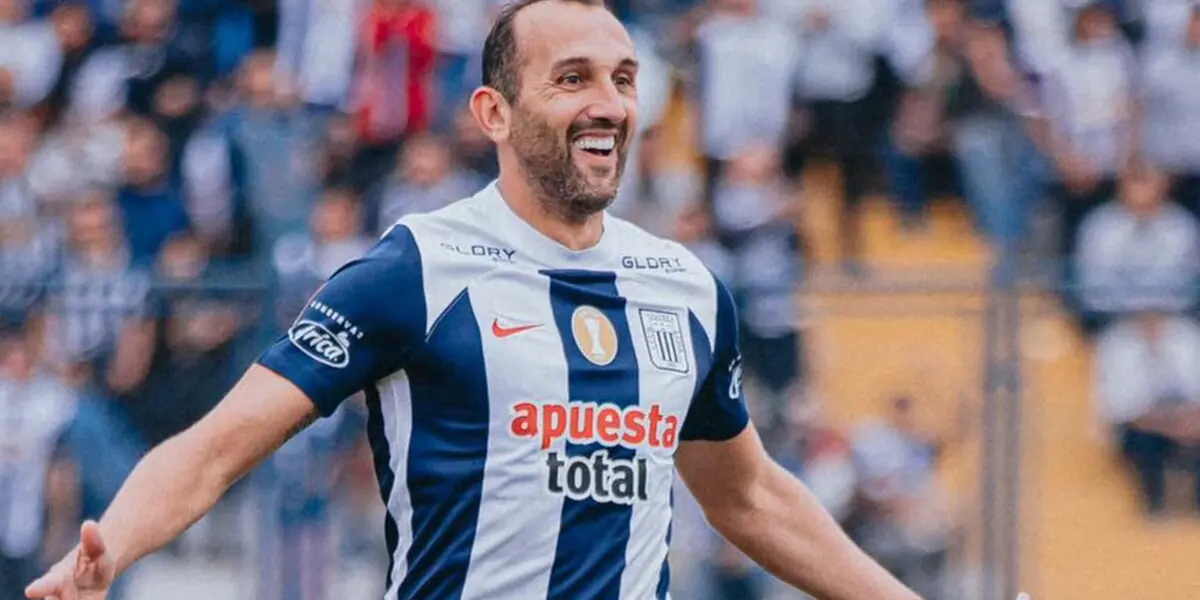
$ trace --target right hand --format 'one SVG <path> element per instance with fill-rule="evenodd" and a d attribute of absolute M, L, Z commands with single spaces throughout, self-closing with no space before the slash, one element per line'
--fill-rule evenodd
<path fill-rule="evenodd" d="M 116 560 L 105 546 L 98 524 L 89 520 L 82 525 L 79 545 L 44 575 L 26 588 L 25 595 L 30 599 L 65 600 L 104 600 L 116 574 Z"/>

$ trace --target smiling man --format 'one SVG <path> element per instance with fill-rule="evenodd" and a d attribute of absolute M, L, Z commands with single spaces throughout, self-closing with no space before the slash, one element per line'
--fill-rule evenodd
<path fill-rule="evenodd" d="M 211 415 L 146 456 L 101 522 L 84 524 L 80 546 L 27 591 L 31 598 L 99 599 L 119 572 L 172 539 L 211 508 L 228 487 L 293 434 L 358 391 L 366 393 L 372 414 L 368 427 L 387 516 L 384 530 L 392 558 L 385 599 L 640 600 L 669 598 L 668 555 L 674 474 L 677 468 L 716 529 L 777 576 L 826 600 L 910 600 L 917 598 L 852 545 L 804 487 L 768 458 L 748 418 L 742 390 L 736 313 L 728 291 L 683 246 L 652 237 L 603 211 L 615 197 L 637 116 L 635 49 L 622 25 L 596 0 L 522 0 L 503 10 L 485 45 L 483 85 L 470 99 L 475 121 L 498 147 L 500 179 L 476 195 L 431 214 L 403 217 L 367 256 L 344 267 L 314 296 L 288 335 L 271 347 Z"/>

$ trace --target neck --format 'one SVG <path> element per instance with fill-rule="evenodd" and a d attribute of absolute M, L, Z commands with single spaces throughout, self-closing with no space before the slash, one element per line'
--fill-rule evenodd
<path fill-rule="evenodd" d="M 514 213 L 537 231 L 572 251 L 585 250 L 599 244 L 603 231 L 603 213 L 595 213 L 578 223 L 546 209 L 547 204 L 538 197 L 537 192 L 512 169 L 501 174 L 498 185 L 502 197 Z"/>

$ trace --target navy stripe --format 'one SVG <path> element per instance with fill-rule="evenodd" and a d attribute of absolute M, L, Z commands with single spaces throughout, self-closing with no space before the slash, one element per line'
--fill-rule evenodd
<path fill-rule="evenodd" d="M 674 491 L 672 479 L 672 487 L 670 497 L 670 502 L 672 519 L 668 526 L 666 537 L 666 544 L 668 548 L 668 555 L 664 559 L 661 568 L 656 593 L 656 600 L 667 600 L 668 595 L 670 588 L 670 563 L 669 559 L 673 525 Z"/>
<path fill-rule="evenodd" d="M 469 294 L 464 290 L 439 319 L 427 341 L 429 360 L 410 372 L 413 424 L 407 467 L 409 492 L 412 504 L 413 542 L 407 553 L 408 570 L 398 592 L 399 599 L 425 599 L 454 600 L 462 596 L 478 524 L 488 443 L 490 411 L 481 334 L 475 318 Z"/>
<path fill-rule="evenodd" d="M 550 298 L 556 324 L 560 334 L 568 367 L 569 396 L 572 402 L 608 403 L 622 408 L 639 404 L 638 364 L 625 310 L 626 300 L 617 294 L 615 273 L 583 271 L 544 271 L 550 278 Z M 620 598 L 620 586 L 630 532 L 632 506 L 586 498 L 578 500 L 567 497 L 564 501 L 559 536 L 547 594 L 548 600 L 616 600 Z M 616 356 L 609 365 L 595 366 L 580 350 L 573 335 L 572 318 L 575 310 L 582 305 L 594 307 L 603 313 L 613 325 L 617 341 Z M 636 450 L 620 446 L 607 448 L 598 442 L 586 444 L 567 443 L 567 457 L 590 456 L 606 449 L 611 459 L 631 460 L 636 458 Z"/>
<path fill-rule="evenodd" d="M 397 524 L 388 505 L 395 481 L 395 475 L 390 465 L 391 459 L 390 447 L 387 439 L 384 421 L 380 404 L 380 392 L 375 386 L 369 386 L 364 391 L 368 415 L 366 428 L 369 444 L 373 451 L 374 467 L 381 495 L 385 508 L 385 539 L 389 558 L 386 589 L 390 589 L 392 584 L 392 576 L 399 536 Z"/>

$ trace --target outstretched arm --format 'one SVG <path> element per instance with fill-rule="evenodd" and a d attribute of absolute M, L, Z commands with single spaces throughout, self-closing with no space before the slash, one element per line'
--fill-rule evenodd
<path fill-rule="evenodd" d="M 811 492 L 795 478 L 768 457 L 754 428 L 748 425 L 739 435 L 725 442 L 694 441 L 682 444 L 677 456 L 677 466 L 680 474 L 702 507 L 711 525 L 752 559 L 778 578 L 822 600 L 919 600 L 917 596 L 854 545 Z"/>
<path fill-rule="evenodd" d="M 26 591 L 29 598 L 74 597 L 107 589 L 113 579 L 137 560 L 169 543 L 209 511 L 230 486 L 317 416 L 316 406 L 295 385 L 267 369 L 255 364 L 216 409 L 190 429 L 155 448 L 135 468 L 97 527 L 89 523 L 82 532 L 83 543 Z"/>
<path fill-rule="evenodd" d="M 717 280 L 712 362 L 698 387 L 680 434 L 681 443 L 676 458 L 677 470 L 699 502 L 711 524 L 732 543 L 777 577 L 823 600 L 918 600 L 916 596 L 857 548 L 807 488 L 769 458 L 749 419 L 742 383 L 742 363 L 736 340 L 740 339 L 736 306 L 727 288 Z M 697 331 L 701 349 L 707 340 Z"/>

